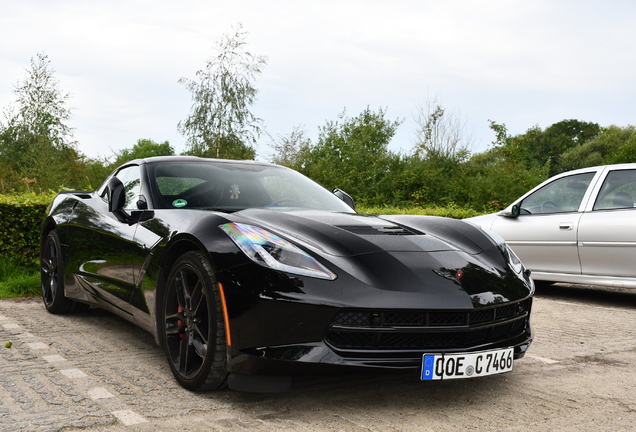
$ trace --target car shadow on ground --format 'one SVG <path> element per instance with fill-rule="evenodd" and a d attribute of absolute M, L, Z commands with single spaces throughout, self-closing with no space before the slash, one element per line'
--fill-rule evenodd
<path fill-rule="evenodd" d="M 636 308 L 636 289 L 620 288 L 558 283 L 553 285 L 537 284 L 536 291 L 536 296 L 540 298 L 546 298 L 564 301 L 578 301 L 590 304 L 596 304 L 600 306 L 611 307 Z"/>

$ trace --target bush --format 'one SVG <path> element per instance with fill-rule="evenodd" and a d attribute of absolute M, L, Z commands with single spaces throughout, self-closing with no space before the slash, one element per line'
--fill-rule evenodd
<path fill-rule="evenodd" d="M 362 214 L 381 214 L 388 215 L 399 214 L 424 215 L 448 217 L 458 219 L 462 219 L 477 216 L 485 213 L 469 209 L 461 208 L 455 205 L 443 206 L 419 207 L 393 207 L 391 206 L 375 207 L 361 205 L 357 206 L 357 211 Z"/>
<path fill-rule="evenodd" d="M 32 265 L 39 263 L 39 240 L 41 224 L 45 216 L 47 207 L 55 195 L 51 194 L 47 195 L 26 194 L 22 195 L 0 195 L 0 255 L 10 256 L 23 265 Z"/>

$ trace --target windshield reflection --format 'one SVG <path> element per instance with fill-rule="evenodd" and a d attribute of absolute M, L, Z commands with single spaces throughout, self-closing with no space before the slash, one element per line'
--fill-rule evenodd
<path fill-rule="evenodd" d="M 272 208 L 294 208 L 331 211 L 336 212 L 354 212 L 350 207 L 326 189 L 296 171 L 283 167 L 267 164 L 214 161 L 189 162 L 154 164 L 149 167 L 151 186 L 154 190 L 156 208 L 172 209 L 179 208 L 211 209 L 230 212 L 251 208 L 267 207 Z"/>

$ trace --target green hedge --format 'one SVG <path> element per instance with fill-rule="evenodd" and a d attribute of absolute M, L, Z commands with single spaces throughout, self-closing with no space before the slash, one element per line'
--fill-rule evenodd
<path fill-rule="evenodd" d="M 398 214 L 421 215 L 439 216 L 460 219 L 486 214 L 483 212 L 476 211 L 472 209 L 459 207 L 455 205 L 443 206 L 420 207 L 416 206 L 412 207 L 395 207 L 391 206 L 381 207 L 375 207 L 360 205 L 355 208 L 359 213 L 366 214 L 381 214 L 385 215 Z"/>
<path fill-rule="evenodd" d="M 56 194 L 44 195 L 26 194 L 24 195 L 0 195 L 0 255 L 13 257 L 26 266 L 39 262 L 39 240 L 41 224 L 46 214 L 47 207 Z"/>

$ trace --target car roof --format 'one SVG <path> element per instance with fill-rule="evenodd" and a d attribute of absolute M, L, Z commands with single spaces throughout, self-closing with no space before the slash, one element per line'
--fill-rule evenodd
<path fill-rule="evenodd" d="M 558 176 L 565 175 L 569 175 L 581 172 L 586 172 L 604 169 L 632 169 L 636 168 L 636 163 L 625 163 L 621 164 L 603 165 L 582 168 L 574 170 L 567 171 L 557 174 L 549 178 L 554 178 Z"/>

